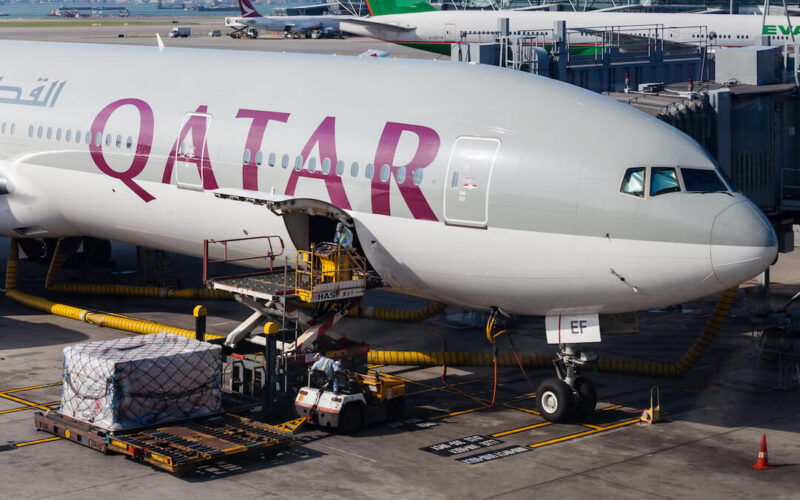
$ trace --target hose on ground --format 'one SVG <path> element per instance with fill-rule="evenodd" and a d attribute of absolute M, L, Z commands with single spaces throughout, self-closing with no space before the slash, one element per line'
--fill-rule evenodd
<path fill-rule="evenodd" d="M 738 289 L 738 285 L 723 292 L 718 301 L 702 332 L 684 355 L 674 364 L 625 359 L 605 358 L 598 361 L 598 371 L 664 377 L 678 377 L 686 373 L 700 358 L 710 346 L 718 333 L 729 311 Z M 492 353 L 478 352 L 419 352 L 397 351 L 369 351 L 368 362 L 374 364 L 428 366 L 448 365 L 455 366 L 494 366 L 494 357 Z M 521 353 L 517 355 L 506 353 L 497 353 L 497 365 L 503 367 L 524 366 L 534 368 L 547 368 L 552 366 L 552 361 L 556 356 L 552 354 Z"/>
<path fill-rule="evenodd" d="M 19 256 L 18 248 L 16 239 L 12 239 L 10 243 L 5 286 L 6 290 L 6 297 L 28 307 L 67 318 L 101 326 L 139 334 L 151 334 L 165 332 L 189 338 L 195 338 L 195 331 L 118 315 L 94 312 L 89 310 L 54 302 L 27 294 L 17 289 L 17 272 Z M 220 338 L 220 336 L 206 333 L 205 340 Z"/>
<path fill-rule="evenodd" d="M 74 294 L 120 296 L 159 298 L 175 298 L 193 300 L 230 300 L 234 297 L 226 291 L 206 289 L 184 289 L 174 290 L 163 287 L 101 284 L 69 283 L 57 282 L 66 256 L 61 249 L 61 239 L 56 244 L 54 253 L 49 266 L 45 282 L 45 287 L 48 291 Z"/>

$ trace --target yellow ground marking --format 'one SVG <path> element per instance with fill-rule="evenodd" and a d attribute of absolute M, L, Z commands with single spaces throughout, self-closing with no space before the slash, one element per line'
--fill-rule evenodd
<path fill-rule="evenodd" d="M 62 384 L 62 381 L 57 382 L 28 387 L 13 389 L 2 391 L 0 391 L 0 394 L 5 394 L 25 391 L 43 388 L 50 387 Z"/>
<path fill-rule="evenodd" d="M 22 407 L 4 410 L 0 411 L 0 414 L 4 414 L 16 412 L 25 410 L 38 409 L 32 406 L 24 406 L 26 407 Z M 44 406 L 50 406 L 58 404 L 60 404 L 60 400 L 55 402 L 45 403 Z"/>
<path fill-rule="evenodd" d="M 517 406 L 512 405 L 508 403 L 502 403 L 502 405 L 510 409 L 536 415 L 540 415 L 541 414 L 537 411 Z"/>
<path fill-rule="evenodd" d="M 436 387 L 434 386 L 429 387 L 429 388 L 406 394 L 408 396 L 409 396 L 440 390 L 448 391 L 448 386 L 440 386 Z M 492 376 L 480 377 L 482 378 L 470 379 L 465 381 L 449 384 L 452 386 L 459 386 L 481 381 L 492 378 Z"/>
<path fill-rule="evenodd" d="M 551 422 L 547 421 L 541 423 L 510 430 L 491 434 L 491 437 L 495 437 L 495 438 L 534 429 L 554 424 Z"/>
<path fill-rule="evenodd" d="M 620 422 L 607 426 L 589 430 L 561 437 L 541 442 L 528 445 L 531 448 L 536 448 L 558 443 L 606 431 L 616 428 L 625 426 L 640 422 L 639 418 L 629 420 Z"/>
<path fill-rule="evenodd" d="M 0 397 L 22 404 L 26 405 L 30 407 L 44 410 L 48 410 L 51 408 L 37 404 L 36 403 L 12 396 L 4 393 L 0 393 Z"/>
<path fill-rule="evenodd" d="M 19 443 L 15 443 L 16 448 L 17 447 L 21 447 L 38 444 L 48 442 L 54 441 L 63 439 L 60 437 L 56 436 L 54 437 L 46 438 L 42 439 L 24 442 Z"/>
<path fill-rule="evenodd" d="M 434 420 L 449 417 L 461 415 L 481 410 L 488 408 L 485 406 L 477 407 L 465 410 L 458 411 L 432 417 L 429 418 L 429 420 Z"/>

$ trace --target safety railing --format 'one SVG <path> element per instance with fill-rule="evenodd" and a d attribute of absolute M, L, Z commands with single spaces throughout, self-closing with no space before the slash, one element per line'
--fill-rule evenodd
<path fill-rule="evenodd" d="M 203 282 L 207 281 L 211 279 L 224 277 L 220 275 L 212 275 L 210 269 L 211 265 L 220 264 L 242 263 L 247 261 L 265 260 L 267 264 L 262 270 L 256 272 L 223 276 L 229 279 L 255 276 L 262 274 L 266 271 L 274 271 L 274 260 L 283 254 L 285 250 L 284 242 L 280 236 L 274 235 L 268 236 L 260 236 L 220 240 L 204 240 L 203 257 Z M 264 247 L 267 253 L 252 256 L 228 258 L 230 243 L 239 243 L 254 240 L 265 240 Z M 223 255 L 221 259 L 210 259 L 210 251 L 216 246 L 222 246 L 222 253 Z M 241 253 L 241 249 L 231 250 L 236 253 Z"/>
<path fill-rule="evenodd" d="M 344 248 L 331 244 L 325 244 L 307 251 L 301 250 L 297 252 L 297 259 L 295 292 L 303 302 L 317 302 L 362 296 L 366 285 L 366 260 L 352 248 Z"/>

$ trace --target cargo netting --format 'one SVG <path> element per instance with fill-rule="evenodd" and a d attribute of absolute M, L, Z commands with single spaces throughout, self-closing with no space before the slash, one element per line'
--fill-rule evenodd
<path fill-rule="evenodd" d="M 64 349 L 63 387 L 60 413 L 111 431 L 123 430 L 176 421 L 218 413 L 222 410 L 221 371 L 221 346 L 165 333 L 132 337 L 74 345 Z"/>

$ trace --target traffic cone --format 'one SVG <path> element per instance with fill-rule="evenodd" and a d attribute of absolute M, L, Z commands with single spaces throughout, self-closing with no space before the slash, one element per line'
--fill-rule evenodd
<path fill-rule="evenodd" d="M 766 435 L 762 433 L 762 438 L 760 450 L 758 456 L 757 463 L 750 465 L 754 468 L 760 470 L 765 470 L 775 468 L 770 466 L 768 462 L 768 458 L 766 440 Z"/>

